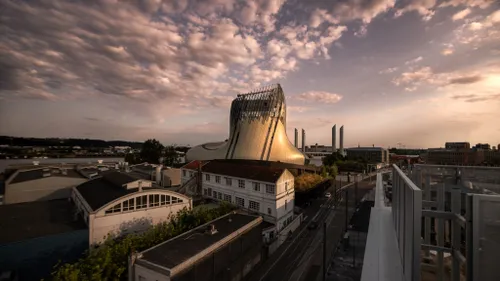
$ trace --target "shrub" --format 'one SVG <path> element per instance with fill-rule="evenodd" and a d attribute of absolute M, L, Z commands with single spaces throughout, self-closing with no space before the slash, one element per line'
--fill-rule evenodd
<path fill-rule="evenodd" d="M 313 187 L 324 180 L 324 179 L 321 175 L 310 173 L 305 173 L 301 175 L 296 177 L 295 178 L 295 182 L 294 186 L 296 191 L 304 191 Z"/>

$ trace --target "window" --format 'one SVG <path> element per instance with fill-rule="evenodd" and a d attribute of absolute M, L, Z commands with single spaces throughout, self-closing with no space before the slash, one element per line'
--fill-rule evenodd
<path fill-rule="evenodd" d="M 287 200 L 285 200 L 285 204 L 284 207 L 285 205 L 285 210 L 287 210 Z"/>
<path fill-rule="evenodd" d="M 231 195 L 224 194 L 224 201 L 231 202 L 232 200 L 232 199 Z"/>
<path fill-rule="evenodd" d="M 134 199 L 130 199 L 123 202 L 123 211 L 129 211 L 134 210 Z"/>
<path fill-rule="evenodd" d="M 238 180 L 238 187 L 241 188 L 245 188 L 245 181 L 243 180 Z"/>
<path fill-rule="evenodd" d="M 288 191 L 288 188 L 289 182 L 285 182 L 285 190 Z"/>
<path fill-rule="evenodd" d="M 164 205 L 169 205 L 171 202 L 171 197 L 168 195 L 161 195 L 166 197 L 163 200 L 163 196 L 162 199 L 161 204 Z"/>
<path fill-rule="evenodd" d="M 212 188 L 208 188 L 208 196 L 212 196 Z"/>
<path fill-rule="evenodd" d="M 260 183 L 258 183 L 254 182 L 253 185 L 254 192 L 255 191 L 260 192 Z"/>
<path fill-rule="evenodd" d="M 243 207 L 245 206 L 244 201 L 244 199 L 243 198 L 235 197 L 236 205 L 239 206 Z"/>
<path fill-rule="evenodd" d="M 183 172 L 183 176 L 186 177 L 186 173 L 187 175 L 186 170 L 181 171 Z"/>
<path fill-rule="evenodd" d="M 189 173 L 190 177 L 193 177 L 193 173 L 194 174 L 191 170 Z"/>
<path fill-rule="evenodd" d="M 275 192 L 275 186 L 270 184 L 266 184 L 266 193 L 274 194 Z"/>
<path fill-rule="evenodd" d="M 215 182 L 220 184 L 221 180 L 221 177 L 219 176 L 215 176 Z"/>
<path fill-rule="evenodd" d="M 220 191 L 218 194 L 218 199 L 221 200 L 222 200 L 222 194 Z"/>
<path fill-rule="evenodd" d="M 160 198 L 160 204 L 161 206 L 166 205 L 166 195 L 161 195 Z"/>
<path fill-rule="evenodd" d="M 267 211 L 268 215 L 271 215 L 272 213 L 272 212 L 271 208 L 268 208 Z"/>
<path fill-rule="evenodd" d="M 179 203 L 180 203 L 183 201 L 178 198 L 173 196 L 171 197 L 172 203 L 172 204 Z"/>
<path fill-rule="evenodd" d="M 217 194 L 218 192 L 217 191 L 213 191 L 213 198 L 217 199 Z"/>
<path fill-rule="evenodd" d="M 211 175 L 207 174 L 205 176 L 206 181 L 210 182 L 208 181 L 210 181 L 210 176 Z"/>
<path fill-rule="evenodd" d="M 208 195 L 208 193 L 207 189 L 204 188 L 203 191 L 203 195 L 206 196 Z"/>
<path fill-rule="evenodd" d="M 231 186 L 232 184 L 232 179 L 230 178 L 225 177 L 225 179 L 226 185 Z"/>
<path fill-rule="evenodd" d="M 118 204 L 109 209 L 105 211 L 105 214 L 109 214 L 114 213 L 121 212 L 121 203 Z"/>
<path fill-rule="evenodd" d="M 140 196 L 136 197 L 136 209 L 140 209 L 148 207 L 147 206 L 147 195 L 142 195 L 144 196 Z"/>
<path fill-rule="evenodd" d="M 153 195 L 149 195 L 149 207 L 156 207 L 160 205 L 160 201 L 159 194 L 155 194 Z"/>
<path fill-rule="evenodd" d="M 249 201 L 249 209 L 256 210 L 254 211 L 259 211 L 260 209 L 260 203 L 258 202 L 253 201 Z"/>

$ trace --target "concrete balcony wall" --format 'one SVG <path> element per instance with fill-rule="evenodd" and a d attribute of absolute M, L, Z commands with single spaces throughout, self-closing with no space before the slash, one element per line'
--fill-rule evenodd
<path fill-rule="evenodd" d="M 397 238 L 393 222 L 392 208 L 387 205 L 384 193 L 381 173 L 378 173 L 375 191 L 375 206 L 371 209 L 370 221 L 361 277 L 361 281 L 399 281 L 404 280 L 402 261 L 398 248 Z"/>

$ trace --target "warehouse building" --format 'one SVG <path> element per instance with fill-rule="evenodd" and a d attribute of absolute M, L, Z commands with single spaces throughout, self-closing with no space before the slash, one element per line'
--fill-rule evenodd
<path fill-rule="evenodd" d="M 262 230 L 261 223 L 263 218 L 235 213 L 231 213 L 162 243 L 142 252 L 132 255 L 129 265 L 129 280 L 144 281 L 197 281 L 228 280 L 237 281 L 242 280 L 261 259 L 262 242 L 261 235 Z"/>
<path fill-rule="evenodd" d="M 101 243 L 110 235 L 118 235 L 140 232 L 155 224 L 168 221 L 170 217 L 185 208 L 192 209 L 192 199 L 186 196 L 172 191 L 156 187 L 151 181 L 136 178 L 126 173 L 116 171 L 112 171 L 73 188 L 72 198 L 79 213 L 83 218 L 89 229 L 89 244 Z"/>
<path fill-rule="evenodd" d="M 39 280 L 50 275 L 53 268 L 59 261 L 70 262 L 77 260 L 88 248 L 89 243 L 88 229 L 82 218 L 76 215 L 74 203 L 67 199 L 56 199 L 58 200 L 41 201 L 4 205 L 0 207 L 0 254 L 0 274 L 8 272 L 14 273 L 19 281 Z"/>
<path fill-rule="evenodd" d="M 5 181 L 4 204 L 10 204 L 39 201 L 46 201 L 50 200 L 68 198 L 70 197 L 72 188 L 88 180 L 88 179 L 74 169 L 63 168 L 55 166 L 44 166 L 30 169 L 20 169 L 16 171 Z"/>

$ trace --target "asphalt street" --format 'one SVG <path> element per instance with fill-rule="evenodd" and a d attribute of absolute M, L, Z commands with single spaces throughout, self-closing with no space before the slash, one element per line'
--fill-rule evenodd
<path fill-rule="evenodd" d="M 337 244 L 344 230 L 345 220 L 345 203 L 344 191 L 338 194 L 340 195 L 329 198 L 321 197 L 313 200 L 312 204 L 303 211 L 304 221 L 298 229 L 293 233 L 291 238 L 284 242 L 269 259 L 264 262 L 247 276 L 244 280 L 261 281 L 272 281 L 305 280 L 308 270 L 315 264 L 318 258 L 322 258 L 322 249 L 323 227 L 323 222 L 327 221 L 327 237 L 330 237 L 327 241 L 327 252 L 333 254 L 333 249 Z M 359 201 L 369 190 L 373 188 L 375 181 L 369 181 L 365 180 L 358 183 L 356 195 Z M 347 190 L 350 203 L 348 207 L 352 209 L 349 213 L 351 216 L 354 209 L 354 184 L 349 184 L 342 182 L 343 190 Z M 306 227 L 314 220 L 318 222 L 318 229 L 310 230 Z M 340 188 L 332 186 L 327 190 L 333 194 L 335 189 Z M 316 268 L 316 273 L 322 275 Z M 340 186 L 338 182 L 336 186 Z"/>

